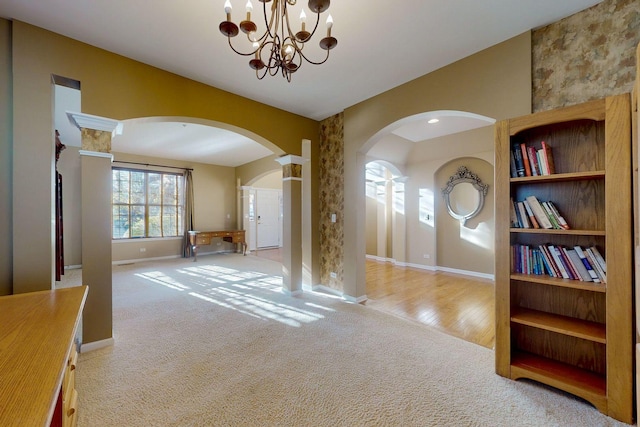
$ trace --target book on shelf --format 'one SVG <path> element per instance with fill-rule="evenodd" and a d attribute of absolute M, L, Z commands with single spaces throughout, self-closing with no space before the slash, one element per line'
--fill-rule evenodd
<path fill-rule="evenodd" d="M 528 146 L 530 147 L 527 147 L 527 153 L 530 164 L 531 174 L 533 176 L 537 176 L 542 175 L 540 172 L 540 167 L 538 161 L 537 153 L 536 149 L 532 146 Z"/>
<path fill-rule="evenodd" d="M 513 228 L 518 228 L 520 227 L 520 223 L 518 217 L 515 204 L 513 198 L 511 198 L 510 201 L 510 227 Z"/>
<path fill-rule="evenodd" d="M 554 278 L 566 279 L 596 283 L 606 283 L 606 275 L 602 276 L 597 271 L 589 257 L 588 253 L 590 248 L 584 248 L 578 245 L 571 247 L 561 245 L 543 244 L 532 246 L 521 244 L 513 244 L 511 248 L 511 258 L 510 263 L 512 272 L 528 275 L 547 275 Z"/>
<path fill-rule="evenodd" d="M 541 149 L 533 145 L 528 145 L 524 143 L 514 144 L 510 159 L 511 176 L 516 177 L 535 176 L 550 175 L 555 173 L 555 165 L 551 148 L 545 141 L 541 141 Z"/>
<path fill-rule="evenodd" d="M 511 221 L 512 227 L 521 228 L 563 229 L 568 230 L 571 228 L 567 222 L 558 210 L 553 202 L 549 201 L 540 201 L 534 196 L 528 196 L 523 200 L 514 202 L 511 198 L 513 210 L 511 210 Z"/>
<path fill-rule="evenodd" d="M 562 273 L 562 277 L 566 279 L 577 280 L 577 278 L 573 270 L 570 265 L 567 261 L 563 251 L 561 250 L 559 246 L 550 245 L 549 248 L 555 256 L 556 263 L 558 264 L 558 267 Z"/>
<path fill-rule="evenodd" d="M 601 255 L 596 246 L 591 246 L 590 248 L 594 254 L 596 258 L 596 259 L 604 272 L 606 273 L 607 270 L 606 263 L 603 256 Z"/>
<path fill-rule="evenodd" d="M 528 152 L 527 147 L 525 143 L 521 143 L 520 146 L 520 150 L 522 154 L 523 164 L 524 164 L 525 176 L 532 176 L 531 166 L 530 162 L 528 158 Z"/>
<path fill-rule="evenodd" d="M 584 251 L 580 246 L 576 245 L 574 249 L 579 258 L 585 267 L 593 282 L 597 283 L 601 282 L 599 277 L 590 263 Z"/>
<path fill-rule="evenodd" d="M 519 144 L 514 144 L 513 147 L 512 153 L 516 167 L 516 176 L 518 177 L 522 177 L 526 176 L 525 171 L 524 162 L 522 157 L 522 153 Z"/>
<path fill-rule="evenodd" d="M 515 160 L 513 151 L 511 151 L 510 154 L 510 174 L 512 178 L 514 178 L 518 176 L 517 172 L 517 168 Z"/>
<path fill-rule="evenodd" d="M 548 165 L 546 161 L 546 158 L 543 149 L 538 149 L 537 151 L 536 149 L 536 154 L 540 168 L 540 174 L 543 175 L 549 175 Z"/>
<path fill-rule="evenodd" d="M 517 209 L 518 215 L 520 222 L 521 228 L 532 228 L 530 224 L 528 219 L 528 215 L 524 206 L 523 202 L 519 201 L 521 202 L 516 202 Z"/>
<path fill-rule="evenodd" d="M 600 279 L 601 283 L 607 283 L 606 272 L 602 269 L 601 265 L 594 254 L 593 249 L 596 246 L 591 246 L 593 247 L 586 248 L 585 251 L 587 258 L 591 264 Z"/>
<path fill-rule="evenodd" d="M 571 264 L 578 275 L 579 276 L 579 280 L 589 282 L 593 281 L 591 276 L 582 262 L 575 249 L 571 248 L 563 247 L 563 250 L 567 256 Z"/>
<path fill-rule="evenodd" d="M 529 204 L 527 200 L 525 200 L 522 202 L 524 206 L 528 216 L 529 221 L 533 229 L 537 229 L 541 228 Z"/>
<path fill-rule="evenodd" d="M 540 227 L 546 229 L 552 229 L 553 225 L 552 224 L 539 201 L 535 196 L 527 196 L 525 199 L 528 203 Z"/>
<path fill-rule="evenodd" d="M 555 169 L 555 165 L 553 157 L 552 149 L 551 148 L 545 141 L 541 141 L 541 144 L 544 157 L 546 165 L 548 172 L 549 175 L 554 174 L 556 173 Z"/>
<path fill-rule="evenodd" d="M 546 270 L 548 275 L 549 268 L 545 265 L 545 261 L 542 253 L 540 249 L 531 247 L 527 245 L 516 245 L 511 245 L 511 272 L 529 275 L 544 275 Z"/>
<path fill-rule="evenodd" d="M 552 201 L 548 201 L 545 203 L 547 203 L 550 209 L 552 214 L 557 221 L 559 225 L 560 228 L 568 230 L 570 229 L 570 227 L 564 218 L 560 213 L 555 205 Z"/>
<path fill-rule="evenodd" d="M 552 277 L 562 278 L 562 275 L 553 258 L 548 247 L 544 245 L 539 245 L 539 249 L 540 249 L 549 267 L 549 275 Z"/>

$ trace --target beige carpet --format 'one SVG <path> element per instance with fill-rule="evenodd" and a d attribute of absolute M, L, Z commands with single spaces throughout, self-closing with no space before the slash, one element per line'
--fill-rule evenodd
<path fill-rule="evenodd" d="M 376 310 L 318 294 L 305 293 L 295 298 L 280 293 L 281 265 L 255 256 L 226 255 L 199 256 L 198 262 L 175 260 L 113 267 L 114 346 L 80 355 L 76 381 L 79 397 L 79 426 L 617 426 L 623 425 L 601 414 L 588 404 L 561 393 L 531 383 L 506 380 L 494 374 L 492 351 Z"/>

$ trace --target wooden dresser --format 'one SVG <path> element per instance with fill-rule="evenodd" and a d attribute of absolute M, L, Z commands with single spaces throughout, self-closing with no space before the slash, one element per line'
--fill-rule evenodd
<path fill-rule="evenodd" d="M 77 356 L 74 340 L 88 290 L 87 286 L 12 295 L 0 298 L 0 426 L 75 426 L 77 403 L 77 393 L 75 389 L 75 367 Z"/>

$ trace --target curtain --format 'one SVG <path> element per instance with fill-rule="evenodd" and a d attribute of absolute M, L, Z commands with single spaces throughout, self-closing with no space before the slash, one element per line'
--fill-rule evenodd
<path fill-rule="evenodd" d="M 192 248 L 190 244 L 189 235 L 188 231 L 194 230 L 193 213 L 194 206 L 193 185 L 191 170 L 185 170 L 184 175 L 184 219 L 183 242 L 183 257 L 188 258 L 192 256 Z"/>

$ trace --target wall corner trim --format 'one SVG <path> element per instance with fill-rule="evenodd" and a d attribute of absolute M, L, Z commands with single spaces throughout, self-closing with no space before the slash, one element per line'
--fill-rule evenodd
<path fill-rule="evenodd" d="M 80 347 L 80 353 L 84 353 L 92 351 L 111 346 L 113 346 L 115 342 L 113 338 L 109 338 L 107 339 L 101 340 L 93 342 L 87 343 L 83 343 Z"/>
<path fill-rule="evenodd" d="M 79 152 L 80 156 L 99 157 L 105 158 L 109 158 L 111 162 L 114 162 L 114 158 L 113 154 L 109 153 L 98 152 L 85 150 L 79 150 Z"/>

